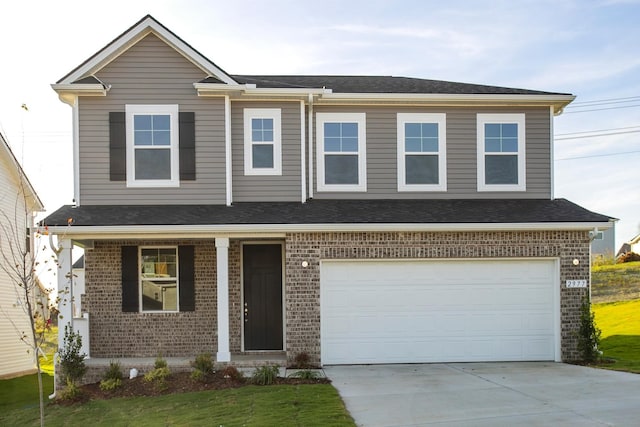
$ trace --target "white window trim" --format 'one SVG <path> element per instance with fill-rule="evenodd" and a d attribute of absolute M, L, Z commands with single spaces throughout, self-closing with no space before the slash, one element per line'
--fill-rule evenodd
<path fill-rule="evenodd" d="M 282 175 L 282 152 L 281 129 L 281 109 L 259 108 L 244 108 L 244 175 Z M 253 118 L 262 118 L 273 119 L 274 130 L 273 128 L 273 143 L 255 142 L 252 139 L 252 128 L 251 123 Z M 253 168 L 252 161 L 252 146 L 255 145 L 273 145 L 273 155 L 274 157 L 273 168 Z"/>
<path fill-rule="evenodd" d="M 316 130 L 317 192 L 324 192 L 333 191 L 336 192 L 367 192 L 366 153 L 366 113 L 316 113 Z M 356 122 L 358 126 L 358 184 L 325 184 L 324 139 L 324 124 L 327 122 L 337 122 L 341 123 L 350 122 Z"/>
<path fill-rule="evenodd" d="M 526 131 L 525 114 L 477 114 L 477 191 L 481 192 L 500 191 L 526 191 L 526 169 L 525 148 L 526 140 L 525 135 Z M 485 184 L 485 155 L 496 154 L 485 152 L 485 135 L 484 128 L 486 123 L 514 123 L 518 125 L 518 150 L 515 154 L 517 155 L 518 175 L 518 184 Z"/>
<path fill-rule="evenodd" d="M 126 159 L 127 179 L 126 183 L 127 187 L 177 187 L 180 185 L 179 176 L 179 112 L 178 105 L 133 105 L 125 104 L 126 128 Z M 133 117 L 137 114 L 169 114 L 171 126 L 170 147 L 169 145 L 171 159 L 170 163 L 171 171 L 171 178 L 167 180 L 135 180 L 135 158 L 134 135 L 134 122 Z"/>
<path fill-rule="evenodd" d="M 442 113 L 397 113 L 397 180 L 399 192 L 408 191 L 447 191 L 446 179 L 447 175 L 446 166 L 446 114 Z M 438 124 L 438 152 L 420 153 L 407 153 L 405 150 L 405 123 L 434 123 Z M 406 154 L 421 154 L 438 155 L 438 184 L 406 184 Z"/>
<path fill-rule="evenodd" d="M 180 312 L 180 298 L 179 263 L 178 246 L 164 246 L 138 246 L 138 288 L 139 310 L 140 313 L 176 313 Z M 176 283 L 176 310 L 143 310 L 143 304 L 142 283 L 143 279 L 142 274 L 142 249 L 175 249 L 176 257 L 176 275 L 175 279 Z"/>

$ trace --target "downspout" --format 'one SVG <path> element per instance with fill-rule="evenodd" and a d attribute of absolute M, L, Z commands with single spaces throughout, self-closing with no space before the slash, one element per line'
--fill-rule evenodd
<path fill-rule="evenodd" d="M 554 167 L 554 152 L 555 148 L 554 139 L 554 107 L 550 106 L 550 151 L 550 196 L 551 200 L 555 200 L 555 191 L 554 187 L 555 183 Z"/>
<path fill-rule="evenodd" d="M 300 100 L 300 114 L 301 148 L 301 202 L 305 203 L 307 198 L 306 189 L 306 154 L 305 125 L 305 104 L 304 100 Z"/>
<path fill-rule="evenodd" d="M 80 203 L 80 176 L 79 170 L 80 166 L 79 157 L 79 98 L 76 96 L 72 105 L 72 120 L 73 126 L 72 130 L 73 148 L 73 162 L 74 184 L 74 204 L 79 207 Z"/>
<path fill-rule="evenodd" d="M 308 138 L 309 156 L 308 161 L 309 179 L 308 186 L 309 190 L 308 195 L 309 199 L 313 199 L 313 183 L 314 179 L 313 158 L 313 99 L 313 95 L 310 93 L 308 96 Z"/>
<path fill-rule="evenodd" d="M 225 95 L 224 99 L 225 103 L 225 153 L 226 187 L 226 205 L 231 207 L 232 203 L 232 158 L 231 127 L 231 107 L 229 95 Z"/>

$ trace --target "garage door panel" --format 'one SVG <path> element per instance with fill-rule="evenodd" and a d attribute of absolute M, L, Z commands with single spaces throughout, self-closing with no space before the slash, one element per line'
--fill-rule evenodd
<path fill-rule="evenodd" d="M 393 363 L 461 361 L 534 360 L 553 360 L 555 352 L 554 294 L 555 268 L 554 261 L 520 260 L 516 261 L 390 262 L 324 262 L 321 268 L 321 355 L 324 364 L 357 363 Z"/>

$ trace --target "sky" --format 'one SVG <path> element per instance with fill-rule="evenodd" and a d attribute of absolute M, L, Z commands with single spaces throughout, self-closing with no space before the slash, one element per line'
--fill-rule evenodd
<path fill-rule="evenodd" d="M 230 74 L 317 74 L 392 75 L 532 89 L 573 94 L 578 98 L 554 121 L 555 155 L 554 194 L 590 209 L 619 219 L 616 228 L 616 248 L 640 232 L 640 0 L 527 0 L 487 1 L 377 0 L 355 1 L 348 0 L 194 1 L 119 1 L 102 2 L 37 0 L 28 2 L 1 2 L 0 16 L 0 131 L 5 135 L 49 213 L 73 200 L 72 137 L 71 107 L 59 101 L 51 85 L 146 15 L 150 14 Z"/>

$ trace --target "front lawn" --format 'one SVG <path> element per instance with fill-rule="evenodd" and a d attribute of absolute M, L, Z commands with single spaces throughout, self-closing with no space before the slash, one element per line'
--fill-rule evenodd
<path fill-rule="evenodd" d="M 6 380 L 0 380 L 0 420 L 3 419 L 1 414 L 9 410 L 18 409 L 24 409 L 33 411 L 36 420 L 39 416 L 38 381 L 37 374 L 34 374 Z M 53 392 L 53 377 L 46 374 L 42 374 L 43 388 L 43 394 L 46 402 L 49 400 L 47 396 Z M 1 421 L 0 425 L 12 425 Z"/>
<path fill-rule="evenodd" d="M 230 426 L 234 425 L 259 426 L 275 425 L 292 426 L 355 426 L 336 390 L 329 384 L 303 385 L 249 386 L 231 389 L 167 395 L 154 397 L 119 398 L 107 400 L 96 400 L 83 404 L 75 404 L 71 406 L 52 405 L 45 407 L 45 425 L 50 426 L 105 426 L 124 425 L 147 426 Z M 0 425 L 38 426 L 39 416 L 37 407 L 0 411 Z"/>
<path fill-rule="evenodd" d="M 602 367 L 617 370 L 640 373 L 640 299 L 630 301 L 594 304 L 592 306 L 597 326 L 601 329 L 602 333 L 600 347 L 605 358 L 615 360 L 615 363 L 602 365 Z"/>

